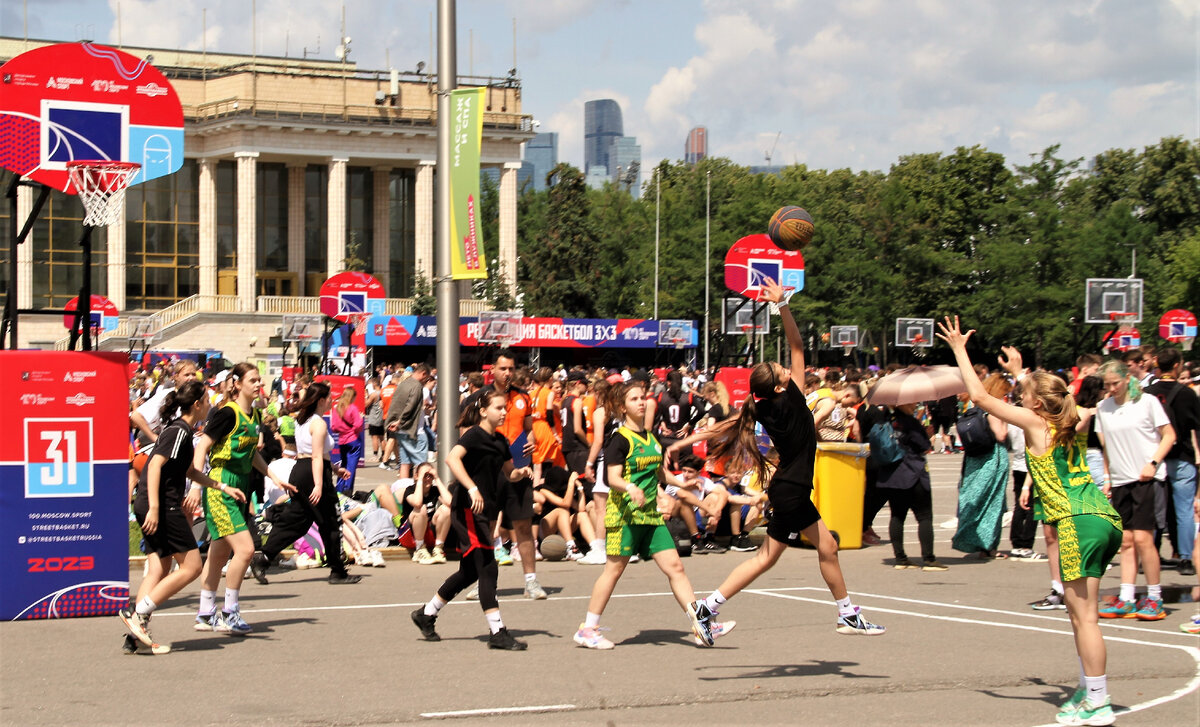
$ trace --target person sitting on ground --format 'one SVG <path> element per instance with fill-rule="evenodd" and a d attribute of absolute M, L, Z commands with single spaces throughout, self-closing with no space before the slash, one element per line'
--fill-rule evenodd
<path fill-rule="evenodd" d="M 585 513 L 580 516 L 582 502 L 579 496 L 582 491 L 579 475 L 559 466 L 546 465 L 543 470 L 543 478 L 540 484 L 535 484 L 534 497 L 535 514 L 540 514 L 540 535 L 542 539 L 550 534 L 559 534 L 566 542 L 566 553 L 564 559 L 574 561 L 583 556 L 574 539 L 574 531 L 578 528 L 586 542 L 590 542 L 594 536 L 590 518 Z"/>
<path fill-rule="evenodd" d="M 403 492 L 403 511 L 414 539 L 413 561 L 422 565 L 447 563 L 444 547 L 451 525 L 451 492 L 437 475 L 434 466 L 427 462 L 417 466 L 415 480 Z M 431 524 L 434 534 L 434 544 L 432 550 L 427 547 L 428 535 Z"/>
<path fill-rule="evenodd" d="M 689 453 L 678 456 L 682 486 L 668 485 L 663 489 L 671 499 L 667 501 L 669 511 L 663 514 L 667 517 L 679 517 L 692 538 L 692 550 L 693 554 L 724 553 L 729 549 L 715 542 L 715 533 L 722 514 L 729 500 L 729 494 L 725 487 L 702 475 L 703 463 L 698 456 Z"/>

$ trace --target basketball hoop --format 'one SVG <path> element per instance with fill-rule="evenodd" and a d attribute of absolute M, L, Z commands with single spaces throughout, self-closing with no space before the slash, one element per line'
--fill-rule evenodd
<path fill-rule="evenodd" d="M 1179 339 L 1181 346 L 1182 350 L 1186 352 L 1191 352 L 1194 341 L 1194 337 L 1185 337 L 1180 339 Z"/>
<path fill-rule="evenodd" d="M 140 164 L 132 162 L 99 160 L 65 162 L 71 186 L 77 193 L 85 209 L 84 225 L 94 227 L 111 225 L 121 220 L 124 211 L 123 204 L 124 193 L 132 178 L 141 168 Z"/>
<path fill-rule="evenodd" d="M 682 350 L 685 345 L 685 339 L 681 337 L 676 337 L 671 339 L 673 345 L 676 350 Z"/>
<path fill-rule="evenodd" d="M 847 357 L 851 356 L 854 348 L 854 344 L 849 343 L 842 346 L 843 350 L 843 356 Z"/>
<path fill-rule="evenodd" d="M 370 313 L 364 313 L 353 316 L 352 320 L 354 324 L 354 334 L 358 336 L 365 336 L 368 328 L 370 319 L 372 317 Z"/>

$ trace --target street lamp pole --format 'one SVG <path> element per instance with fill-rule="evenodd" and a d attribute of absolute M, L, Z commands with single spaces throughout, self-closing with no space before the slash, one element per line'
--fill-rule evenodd
<path fill-rule="evenodd" d="M 710 271 L 711 261 L 710 244 L 711 222 L 711 171 L 706 171 L 706 210 L 705 285 L 704 347 L 703 365 L 706 377 L 709 369 L 709 346 L 710 324 L 710 285 L 711 275 Z"/>
<path fill-rule="evenodd" d="M 653 318 L 657 321 L 659 314 L 659 262 L 660 238 L 661 186 L 661 163 L 656 168 L 655 174 L 656 184 L 656 212 L 655 235 L 654 281 L 654 289 Z"/>

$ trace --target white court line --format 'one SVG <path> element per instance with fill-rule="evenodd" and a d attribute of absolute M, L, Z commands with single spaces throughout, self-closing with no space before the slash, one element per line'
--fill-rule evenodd
<path fill-rule="evenodd" d="M 1181 650 L 1193 658 L 1197 666 L 1196 672 L 1186 684 L 1167 695 L 1113 711 L 1117 715 L 1140 711 L 1176 700 L 1200 689 L 1200 648 L 1105 635 L 1105 640 L 1138 645 Z M 1067 636 L 1074 636 L 1072 631 L 1020 624 L 1013 624 L 984 620 L 922 613 L 872 606 L 872 611 L 927 619 L 1039 632 Z M 829 601 L 828 597 L 819 599 L 774 592 L 769 590 L 749 589 L 743 592 L 772 597 L 828 605 Z M 854 593 L 869 598 L 871 594 Z M 951 608 L 958 608 L 947 604 L 939 604 Z M 976 607 L 961 607 L 969 610 Z"/>
<path fill-rule="evenodd" d="M 434 719 L 439 718 L 513 714 L 518 713 L 540 713 L 560 711 L 568 711 L 576 709 L 576 705 L 570 704 L 560 704 L 558 705 L 548 705 L 517 707 L 492 708 L 439 712 L 420 713 L 421 717 Z"/>

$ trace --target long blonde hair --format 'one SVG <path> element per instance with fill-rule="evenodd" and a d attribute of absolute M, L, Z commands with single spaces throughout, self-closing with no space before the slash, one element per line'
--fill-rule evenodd
<path fill-rule="evenodd" d="M 1041 402 L 1041 407 L 1036 412 L 1045 419 L 1052 429 L 1054 446 L 1072 447 L 1076 441 L 1076 426 L 1080 420 L 1075 401 L 1066 384 L 1061 378 L 1045 372 L 1035 372 L 1022 381 L 1021 386 Z"/>
<path fill-rule="evenodd" d="M 1142 389 L 1140 383 L 1137 378 L 1130 375 L 1130 371 L 1127 365 L 1123 362 L 1115 360 L 1109 360 L 1101 365 L 1098 371 L 1098 375 L 1102 377 L 1108 374 L 1114 374 L 1118 376 L 1127 378 L 1127 390 L 1128 400 L 1136 402 L 1142 397 Z"/>

